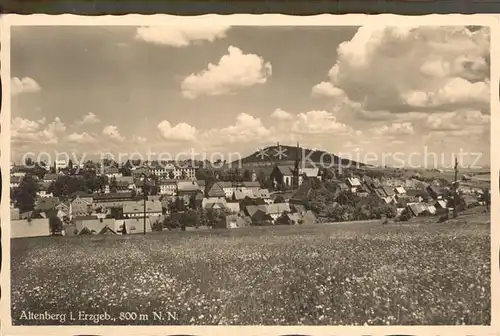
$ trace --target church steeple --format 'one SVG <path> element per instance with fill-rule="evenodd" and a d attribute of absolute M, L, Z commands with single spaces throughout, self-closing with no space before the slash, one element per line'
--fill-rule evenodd
<path fill-rule="evenodd" d="M 293 178 L 293 186 L 294 188 L 298 188 L 299 184 L 300 166 L 301 160 L 301 154 L 300 149 L 299 142 L 297 142 L 296 153 L 295 163 L 294 167 Z"/>

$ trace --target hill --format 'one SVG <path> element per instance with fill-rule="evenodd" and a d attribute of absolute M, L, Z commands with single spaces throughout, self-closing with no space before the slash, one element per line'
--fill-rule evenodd
<path fill-rule="evenodd" d="M 313 165 L 330 167 L 342 165 L 343 166 L 353 166 L 364 167 L 366 164 L 361 163 L 340 157 L 334 154 L 321 150 L 304 148 L 300 147 L 298 152 L 296 146 L 278 145 L 269 146 L 246 157 L 241 160 L 241 163 L 245 165 L 266 165 L 278 163 L 281 164 L 293 164 L 299 155 L 301 155 L 307 165 L 308 162 L 315 164 Z"/>

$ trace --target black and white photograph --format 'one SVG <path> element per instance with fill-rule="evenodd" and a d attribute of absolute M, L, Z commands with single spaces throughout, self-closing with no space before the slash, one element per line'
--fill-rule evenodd
<path fill-rule="evenodd" d="M 2 245 L 8 246 L 2 271 L 9 284 L 1 293 L 9 327 L 71 326 L 492 326 L 492 274 L 498 278 L 498 262 L 492 267 L 492 232 L 491 178 L 491 146 L 492 84 L 499 85 L 492 73 L 492 33 L 497 27 L 492 20 L 439 18 L 349 19 L 329 18 L 323 25 L 305 17 L 288 24 L 284 15 L 274 21 L 258 18 L 219 17 L 163 21 L 86 18 L 13 21 L 2 27 L 2 81 L 6 104 L 2 111 L 2 166 L 5 188 L 2 200 Z"/>

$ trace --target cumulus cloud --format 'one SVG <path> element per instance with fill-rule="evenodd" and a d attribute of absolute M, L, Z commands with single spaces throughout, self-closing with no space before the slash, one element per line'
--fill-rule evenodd
<path fill-rule="evenodd" d="M 212 42 L 218 39 L 225 38 L 230 26 L 198 25 L 176 26 L 173 25 L 169 26 L 148 26 L 138 27 L 135 38 L 141 40 L 151 43 L 176 47 L 185 47 L 191 45 L 192 43 L 205 41 Z"/>
<path fill-rule="evenodd" d="M 144 137 L 135 135 L 132 138 L 132 142 L 137 143 L 144 143 L 148 140 Z"/>
<path fill-rule="evenodd" d="M 415 133 L 413 126 L 410 122 L 395 122 L 390 125 L 386 125 L 379 127 L 371 128 L 371 132 L 376 135 L 378 136 L 382 136 L 389 135 L 387 136 L 400 135 L 411 135 Z"/>
<path fill-rule="evenodd" d="M 81 133 L 73 133 L 69 135 L 68 136 L 68 141 L 79 144 L 83 144 L 94 143 L 98 140 L 96 138 L 92 136 L 85 132 Z"/>
<path fill-rule="evenodd" d="M 293 132 L 301 134 L 346 134 L 352 132 L 352 128 L 343 123 L 337 121 L 336 117 L 330 112 L 323 110 L 313 111 L 298 114 L 292 128 Z"/>
<path fill-rule="evenodd" d="M 191 141 L 196 139 L 196 135 L 197 131 L 195 127 L 190 125 L 186 123 L 180 123 L 173 126 L 166 120 L 162 120 L 157 126 L 158 130 L 160 131 L 160 135 L 165 139 L 170 140 L 178 140 Z"/>
<path fill-rule="evenodd" d="M 125 139 L 119 132 L 118 128 L 117 126 L 109 125 L 103 128 L 102 134 L 113 140 L 118 141 L 124 141 Z"/>
<path fill-rule="evenodd" d="M 323 81 L 312 88 L 312 96 L 317 97 L 325 96 L 330 97 L 340 96 L 344 94 L 343 90 L 340 89 L 334 86 L 332 83 Z"/>
<path fill-rule="evenodd" d="M 42 89 L 41 88 L 37 82 L 33 79 L 29 77 L 20 78 L 16 77 L 15 77 L 11 79 L 11 94 L 14 95 L 18 95 L 24 93 L 31 93 L 38 92 Z"/>
<path fill-rule="evenodd" d="M 271 117 L 276 119 L 279 120 L 291 120 L 295 117 L 290 113 L 285 111 L 279 108 L 278 108 L 271 113 Z"/>
<path fill-rule="evenodd" d="M 230 46 L 227 54 L 222 57 L 217 64 L 209 63 L 207 69 L 195 74 L 190 75 L 184 79 L 181 86 L 183 95 L 187 98 L 192 99 L 204 95 L 209 95 L 214 96 L 232 93 L 239 89 L 250 87 L 257 84 L 261 84 L 265 83 L 272 72 L 272 66 L 261 57 L 254 54 L 244 54 L 238 47 Z"/>
<path fill-rule="evenodd" d="M 56 117 L 53 122 L 46 124 L 44 118 L 40 121 L 34 121 L 19 117 L 17 117 L 12 120 L 11 129 L 11 137 L 14 142 L 36 142 L 44 144 L 54 144 L 58 142 L 59 135 L 65 131 L 66 127 L 59 117 Z"/>
<path fill-rule="evenodd" d="M 89 113 L 83 116 L 81 120 L 78 120 L 76 124 L 78 125 L 95 124 L 100 122 L 100 120 L 94 113 L 90 112 Z"/>
<path fill-rule="evenodd" d="M 352 39 L 339 45 L 337 60 L 328 73 L 332 86 L 322 85 L 323 89 L 336 88 L 343 90 L 351 100 L 362 103 L 365 110 L 385 110 L 395 113 L 400 113 L 409 110 L 427 110 L 465 108 L 473 106 L 485 106 L 489 104 L 490 32 L 486 26 L 474 31 L 467 27 L 453 26 L 385 27 L 377 26 L 364 26 L 359 28 Z"/>
<path fill-rule="evenodd" d="M 466 111 L 442 112 L 429 115 L 425 121 L 425 124 L 430 130 L 435 131 L 460 130 L 469 130 L 472 128 L 483 127 L 485 133 L 489 133 L 490 116 L 484 114 L 480 111 L 476 110 L 464 110 Z"/>
<path fill-rule="evenodd" d="M 229 140 L 231 142 L 241 142 L 254 141 L 257 139 L 270 136 L 271 134 L 270 130 L 263 125 L 261 119 L 250 115 L 245 113 L 241 113 L 237 116 L 235 124 L 221 129 L 219 131 L 215 132 L 212 130 L 211 134 L 219 133 L 219 136 L 223 139 Z"/>

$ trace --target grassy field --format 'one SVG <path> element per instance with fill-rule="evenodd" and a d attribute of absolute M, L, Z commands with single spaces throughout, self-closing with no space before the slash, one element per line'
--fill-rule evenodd
<path fill-rule="evenodd" d="M 441 225 L 433 221 L 414 221 L 407 224 L 358 224 L 252 228 L 206 232 L 184 232 L 151 234 L 147 236 L 63 237 L 12 240 L 12 315 L 14 324 L 29 324 L 35 321 L 19 320 L 22 311 L 65 313 L 108 313 L 111 319 L 98 324 L 261 324 L 348 325 L 475 324 L 490 324 L 490 230 L 489 215 L 476 211 L 477 213 Z M 94 324 L 76 319 L 65 324 Z M 168 321 L 164 319 L 168 312 L 172 313 Z M 161 313 L 163 320 L 154 319 Z"/>

